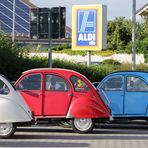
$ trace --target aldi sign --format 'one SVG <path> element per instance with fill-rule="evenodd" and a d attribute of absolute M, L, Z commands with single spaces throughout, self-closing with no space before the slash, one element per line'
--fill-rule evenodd
<path fill-rule="evenodd" d="M 97 23 L 96 18 L 97 20 L 96 16 L 97 12 L 96 10 L 78 10 L 77 13 L 78 13 L 77 16 L 77 30 L 78 28 L 77 35 L 77 45 L 82 46 L 82 45 L 85 46 L 96 46 L 97 28 L 96 29 L 97 24 L 95 23 Z"/>
<path fill-rule="evenodd" d="M 73 12 L 72 17 L 73 15 L 72 30 L 72 49 L 75 50 L 90 50 L 88 51 L 95 50 L 99 50 L 103 48 L 102 45 L 102 39 L 103 39 L 103 41 L 106 45 L 106 40 L 104 37 L 104 39 L 102 38 L 103 36 L 101 35 L 105 35 L 106 37 L 106 28 L 103 27 L 107 27 L 105 26 L 101 26 L 103 25 L 102 16 L 102 9 L 103 11 L 102 5 L 95 5 L 91 6 L 86 5 L 82 6 L 78 5 L 79 6 L 73 6 Z M 106 19 L 105 15 L 104 17 L 104 21 Z M 104 32 L 103 33 L 103 28 L 104 30 Z"/>

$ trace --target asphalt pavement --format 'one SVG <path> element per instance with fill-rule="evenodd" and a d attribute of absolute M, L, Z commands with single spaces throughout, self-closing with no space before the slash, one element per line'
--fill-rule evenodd
<path fill-rule="evenodd" d="M 55 148 L 59 147 L 68 148 L 147 148 L 148 146 L 148 127 L 145 125 L 137 128 L 133 128 L 133 126 L 127 127 L 119 126 L 119 128 L 116 124 L 116 126 L 108 126 L 107 128 L 103 126 L 98 127 L 90 134 L 81 134 L 75 133 L 70 129 L 66 129 L 58 126 L 40 127 L 28 127 L 18 128 L 17 131 L 13 137 L 9 139 L 0 139 L 0 147 L 4 147 L 2 148 L 8 147 L 12 148 L 15 147 L 30 148 L 30 147 L 34 148 L 38 148 L 42 147 L 43 148 L 50 147 Z"/>

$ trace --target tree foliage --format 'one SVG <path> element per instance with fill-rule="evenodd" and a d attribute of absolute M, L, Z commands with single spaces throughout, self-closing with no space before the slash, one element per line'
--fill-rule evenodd
<path fill-rule="evenodd" d="M 130 41 L 132 36 L 131 31 L 131 21 L 121 17 L 122 18 L 117 18 L 113 21 L 109 21 L 108 24 L 107 38 L 108 42 L 108 49 L 117 50 L 122 50 Z"/>
<path fill-rule="evenodd" d="M 13 43 L 9 37 L 5 35 L 1 30 L 0 33 L 0 73 L 7 76 L 10 80 L 15 80 L 20 76 L 22 72 L 28 69 L 39 67 L 44 67 L 45 65 L 45 60 L 41 58 L 39 59 L 29 58 L 28 55 L 28 50 L 24 48 L 20 47 Z"/>
<path fill-rule="evenodd" d="M 131 53 L 132 45 L 132 21 L 124 18 L 125 17 L 121 17 L 117 18 L 114 18 L 116 19 L 112 21 L 108 21 L 107 39 L 107 43 L 108 49 L 115 50 L 119 52 L 122 52 Z M 136 24 L 136 44 L 137 46 L 136 51 L 139 53 L 143 53 L 145 56 L 146 62 L 148 62 L 148 56 L 147 58 L 148 52 L 148 20 L 145 20 L 143 24 L 140 24 L 138 21 Z"/>

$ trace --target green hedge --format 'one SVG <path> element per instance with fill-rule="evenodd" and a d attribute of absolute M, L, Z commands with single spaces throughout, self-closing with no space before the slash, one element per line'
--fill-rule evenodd
<path fill-rule="evenodd" d="M 105 62 L 101 64 L 91 65 L 89 68 L 87 65 L 79 63 L 56 59 L 57 60 L 53 60 L 53 68 L 61 68 L 70 69 L 78 72 L 86 76 L 91 82 L 100 81 L 103 77 L 109 73 L 116 71 L 129 70 L 131 69 L 131 65 L 130 64 L 126 64 L 122 65 L 118 63 L 117 65 L 113 65 L 117 62 L 111 60 L 112 62 L 111 64 L 107 62 Z M 46 58 L 33 57 L 31 58 L 23 58 L 18 60 L 18 63 L 14 63 L 12 65 L 10 62 L 8 63 L 5 62 L 1 63 L 0 69 L 2 74 L 6 75 L 9 79 L 15 81 L 20 76 L 22 72 L 33 68 L 39 68 L 48 67 L 48 59 Z M 138 65 L 136 69 L 141 70 L 148 71 L 148 66 L 142 65 Z M 1 67 L 3 64 L 3 70 Z M 13 62 L 15 61 L 10 61 Z"/>
<path fill-rule="evenodd" d="M 119 71 L 131 70 L 131 64 L 122 64 L 118 62 L 115 60 L 110 59 L 105 61 L 100 64 L 91 65 L 89 68 L 87 65 L 78 63 L 77 62 L 73 62 L 62 60 L 57 59 L 53 61 L 53 67 L 58 68 L 64 68 L 74 70 L 84 75 L 92 82 L 99 81 L 106 75 L 112 72 Z M 137 65 L 137 70 L 144 71 L 148 71 L 148 66 L 144 65 L 140 64 L 142 65 Z"/>
<path fill-rule="evenodd" d="M 106 66 L 93 65 L 89 67 L 84 64 L 82 64 L 75 62 L 73 62 L 61 60 L 56 59 L 58 60 L 54 60 L 53 63 L 53 67 L 57 68 L 61 68 L 70 69 L 78 72 L 86 76 L 89 80 L 93 82 L 95 81 L 99 81 L 108 73 L 112 71 L 111 67 L 110 69 L 109 66 L 106 65 Z"/>

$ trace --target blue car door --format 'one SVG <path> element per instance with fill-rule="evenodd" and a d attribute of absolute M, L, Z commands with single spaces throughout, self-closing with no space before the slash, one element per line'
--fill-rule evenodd
<path fill-rule="evenodd" d="M 126 75 L 126 82 L 125 99 L 125 115 L 139 116 L 143 116 L 146 115 L 148 108 L 148 85 L 146 81 L 142 78 L 137 76 L 132 75 L 128 75 L 127 77 Z"/>
<path fill-rule="evenodd" d="M 104 101 L 109 107 L 111 109 L 113 117 L 114 116 L 118 116 L 119 114 L 119 116 L 123 115 L 124 111 L 124 88 L 123 90 L 124 86 L 124 76 L 120 75 L 117 74 L 117 75 L 110 76 L 106 78 L 103 80 L 102 81 L 98 87 L 99 92 L 101 96 Z M 107 101 L 108 100 L 110 101 Z"/>

